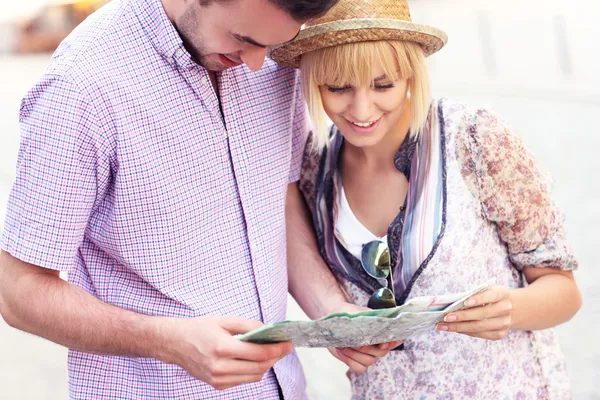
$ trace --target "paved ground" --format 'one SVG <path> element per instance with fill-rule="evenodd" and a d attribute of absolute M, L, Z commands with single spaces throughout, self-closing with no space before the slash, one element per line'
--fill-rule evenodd
<path fill-rule="evenodd" d="M 516 93 L 498 85 L 491 84 L 482 88 L 447 84 L 448 78 L 435 81 L 436 92 L 464 99 L 474 104 L 486 103 L 491 104 L 522 133 L 530 147 L 555 178 L 555 190 L 556 200 L 566 212 L 568 233 L 580 257 L 581 269 L 576 275 L 583 292 L 584 306 L 573 320 L 559 328 L 561 343 L 566 354 L 576 399 L 600 400 L 600 346 L 596 338 L 600 313 L 600 271 L 597 267 L 597 249 L 600 237 L 600 184 L 598 178 L 597 150 L 600 146 L 597 118 L 600 113 L 600 98 L 591 95 L 563 97 L 559 93 L 555 97 L 539 92 Z M 62 348 L 40 339 L 10 329 L 0 320 L 0 399 L 66 399 L 66 352 Z M 19 140 L 17 118 L 20 97 L 43 69 L 46 57 L 17 59 L 0 56 L 0 222 L 2 222 L 9 189 L 14 176 L 14 165 Z M 300 349 L 299 353 L 305 367 L 311 398 L 332 400 L 349 398 L 349 388 L 344 373 L 346 369 L 325 350 Z M 306 318 L 294 303 L 290 301 L 289 318 Z"/>

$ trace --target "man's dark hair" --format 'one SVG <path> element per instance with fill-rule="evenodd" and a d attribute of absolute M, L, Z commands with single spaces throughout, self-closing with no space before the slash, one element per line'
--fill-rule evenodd
<path fill-rule="evenodd" d="M 306 21 L 320 16 L 324 14 L 338 2 L 338 0 L 269 0 L 288 13 L 295 21 Z"/>
<path fill-rule="evenodd" d="M 286 12 L 295 20 L 300 22 L 304 22 L 320 16 L 324 14 L 338 2 L 338 0 L 268 0 Z M 206 6 L 215 0 L 199 0 L 201 5 Z M 223 2 L 232 0 L 217 0 Z"/>

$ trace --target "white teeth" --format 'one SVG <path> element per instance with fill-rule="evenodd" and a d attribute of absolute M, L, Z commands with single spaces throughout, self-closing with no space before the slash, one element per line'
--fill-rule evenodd
<path fill-rule="evenodd" d="M 352 124 L 353 124 L 360 127 L 369 127 L 376 123 L 378 121 L 374 121 L 372 122 L 362 123 L 356 122 L 352 122 Z"/>

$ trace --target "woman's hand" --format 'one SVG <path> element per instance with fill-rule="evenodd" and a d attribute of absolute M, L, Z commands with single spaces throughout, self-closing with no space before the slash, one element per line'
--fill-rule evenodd
<path fill-rule="evenodd" d="M 402 341 L 396 341 L 392 342 L 375 345 L 357 347 L 341 348 L 330 348 L 329 351 L 337 358 L 348 366 L 353 372 L 360 374 L 365 372 L 366 368 L 376 362 L 380 358 L 385 356 L 392 349 L 402 344 Z M 356 304 L 346 303 L 340 307 L 335 309 L 334 312 L 358 313 L 358 312 L 370 310 L 369 308 L 357 306 Z"/>
<path fill-rule="evenodd" d="M 485 291 L 475 295 L 465 301 L 465 305 L 469 308 L 447 314 L 443 323 L 439 323 L 436 327 L 436 330 L 460 333 L 470 336 L 492 340 L 500 340 L 506 337 L 512 322 L 513 304 L 510 293 L 510 289 L 500 286 L 495 286 Z"/>

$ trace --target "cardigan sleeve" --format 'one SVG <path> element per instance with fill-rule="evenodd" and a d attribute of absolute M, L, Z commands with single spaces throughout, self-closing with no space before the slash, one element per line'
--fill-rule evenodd
<path fill-rule="evenodd" d="M 549 179 L 540 169 L 533 156 L 525 147 L 521 138 L 510 129 L 496 114 L 485 109 L 478 109 L 469 117 L 465 128 L 457 137 L 456 153 L 462 176 L 470 190 L 481 202 L 484 216 L 497 225 L 499 237 L 507 247 L 510 260 L 517 269 L 521 270 L 525 267 L 548 267 L 566 270 L 577 269 L 578 263 L 566 237 L 561 214 L 553 202 L 549 190 Z"/>

